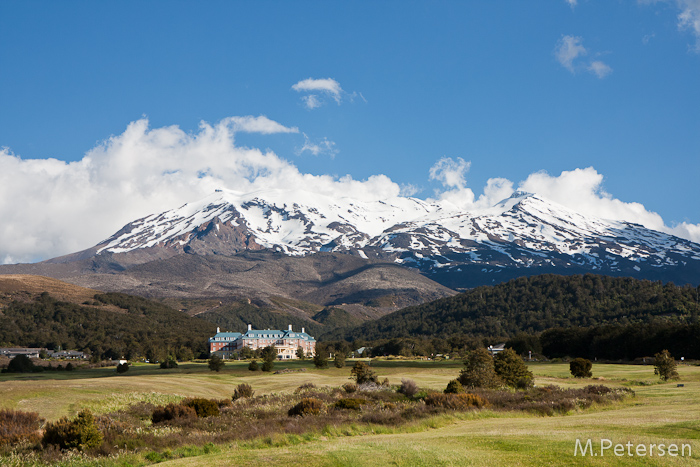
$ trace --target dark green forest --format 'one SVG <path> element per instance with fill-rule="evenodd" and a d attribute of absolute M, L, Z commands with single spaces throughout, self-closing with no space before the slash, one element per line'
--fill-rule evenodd
<path fill-rule="evenodd" d="M 95 296 L 95 306 L 82 306 L 57 300 L 44 293 L 32 302 L 14 302 L 3 308 L 0 318 L 0 346 L 43 347 L 51 349 L 76 349 L 100 358 L 132 358 L 144 356 L 155 361 L 163 359 L 168 354 L 175 355 L 184 348 L 196 356 L 208 352 L 208 339 L 215 331 L 215 325 L 200 319 L 193 318 L 159 303 L 142 298 L 118 293 L 99 294 Z M 99 304 L 110 304 L 121 308 L 123 313 L 99 309 Z"/>
<path fill-rule="evenodd" d="M 679 287 L 669 283 L 586 274 L 574 276 L 546 275 L 515 279 L 499 285 L 478 287 L 467 292 L 421 305 L 403 309 L 374 321 L 368 322 L 343 333 L 330 334 L 327 338 L 343 338 L 350 341 L 358 339 L 375 340 L 405 337 L 431 337 L 446 338 L 457 335 L 505 340 L 520 333 L 535 334 L 552 328 L 588 327 L 609 324 L 622 326 L 647 323 L 695 323 L 700 315 L 700 287 L 686 286 Z"/>

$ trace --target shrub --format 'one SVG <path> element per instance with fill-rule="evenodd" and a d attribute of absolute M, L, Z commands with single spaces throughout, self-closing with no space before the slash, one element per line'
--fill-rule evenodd
<path fill-rule="evenodd" d="M 185 406 L 193 408 L 195 410 L 197 417 L 202 418 L 213 416 L 218 416 L 220 413 L 218 405 L 216 401 L 208 399 L 200 398 L 189 398 L 182 401 L 181 404 Z"/>
<path fill-rule="evenodd" d="M 676 369 L 677 365 L 674 358 L 673 358 L 668 350 L 663 350 L 662 352 L 655 354 L 654 373 L 655 375 L 659 375 L 660 379 L 664 381 L 679 379 L 679 375 Z"/>
<path fill-rule="evenodd" d="M 26 412 L 4 409 L 0 411 L 0 446 L 5 445 L 16 445 L 23 441 L 36 442 L 41 438 L 40 427 L 43 420 L 39 418 L 38 414 L 33 412 Z"/>
<path fill-rule="evenodd" d="M 355 363 L 355 364 L 351 372 L 357 383 L 359 385 L 370 382 L 378 383 L 376 375 L 366 362 L 359 361 Z"/>
<path fill-rule="evenodd" d="M 495 388 L 500 387 L 502 383 L 495 371 L 494 364 L 494 360 L 490 353 L 484 348 L 479 348 L 469 352 L 464 361 L 465 368 L 460 372 L 459 381 L 464 387 L 473 388 Z"/>
<path fill-rule="evenodd" d="M 169 403 L 165 406 L 156 407 L 153 411 L 151 416 L 151 420 L 153 424 L 179 419 L 192 419 L 197 417 L 197 413 L 193 407 L 187 406 L 180 404 Z"/>
<path fill-rule="evenodd" d="M 342 389 L 347 393 L 352 393 L 357 392 L 358 388 L 357 384 L 349 382 L 342 385 Z"/>
<path fill-rule="evenodd" d="M 274 346 L 268 346 L 262 349 L 262 355 L 263 362 L 262 367 L 262 371 L 267 372 L 271 372 L 274 368 L 274 363 L 277 357 L 277 352 Z"/>
<path fill-rule="evenodd" d="M 256 360 L 252 360 L 249 364 L 248 369 L 251 371 L 257 371 L 259 370 L 259 366 L 257 361 Z"/>
<path fill-rule="evenodd" d="M 177 368 L 178 364 L 176 360 L 171 356 L 170 355 L 167 359 L 160 363 L 160 368 L 163 369 L 168 369 Z"/>
<path fill-rule="evenodd" d="M 14 373 L 20 373 L 35 372 L 35 366 L 29 357 L 25 355 L 17 355 L 10 361 L 7 367 L 3 372 Z"/>
<path fill-rule="evenodd" d="M 408 379 L 402 379 L 401 384 L 398 389 L 398 392 L 408 397 L 413 397 L 417 393 L 419 389 L 417 385 L 414 380 Z"/>
<path fill-rule="evenodd" d="M 592 363 L 590 360 L 582 358 L 576 358 L 570 362 L 570 372 L 574 377 L 581 378 L 588 378 L 592 377 Z"/>
<path fill-rule="evenodd" d="M 450 381 L 444 391 L 445 394 L 457 394 L 464 393 L 464 389 L 461 383 L 456 379 Z"/>
<path fill-rule="evenodd" d="M 303 347 L 299 346 L 296 351 L 296 354 L 297 358 L 303 361 L 306 357 Z"/>
<path fill-rule="evenodd" d="M 47 423 L 42 440 L 43 444 L 49 444 L 56 445 L 62 449 L 74 449 L 82 450 L 100 445 L 102 441 L 103 437 L 97 426 L 95 419 L 91 412 L 86 409 L 79 413 L 75 419 L 69 420 L 66 416 L 57 421 Z"/>
<path fill-rule="evenodd" d="M 243 398 L 249 398 L 253 397 L 254 393 L 253 389 L 250 385 L 245 383 L 240 383 L 235 389 L 232 398 L 233 401 Z"/>
<path fill-rule="evenodd" d="M 359 398 L 342 398 L 337 401 L 334 405 L 335 408 L 339 409 L 360 410 L 362 405 L 367 404 L 367 400 Z"/>
<path fill-rule="evenodd" d="M 515 388 L 524 388 L 531 387 L 533 383 L 534 377 L 521 357 L 512 349 L 507 348 L 494 356 L 494 369 L 499 378 L 508 386 Z"/>
<path fill-rule="evenodd" d="M 304 398 L 296 405 L 289 409 L 288 414 L 290 416 L 296 416 L 317 415 L 323 410 L 324 406 L 323 402 L 317 399 L 313 398 Z"/>
<path fill-rule="evenodd" d="M 74 367 L 72 363 L 70 362 L 68 362 L 65 368 L 65 371 L 73 371 L 74 369 Z"/>
<path fill-rule="evenodd" d="M 345 366 L 345 355 L 339 352 L 338 351 L 335 355 L 334 360 L 334 366 L 337 368 L 344 368 Z"/>
<path fill-rule="evenodd" d="M 488 404 L 487 400 L 475 394 L 464 393 L 456 394 L 433 393 L 424 398 L 426 405 L 430 406 L 439 407 L 452 410 L 467 410 L 473 408 L 480 408 L 485 406 Z"/>
<path fill-rule="evenodd" d="M 208 366 L 211 371 L 220 372 L 223 367 L 225 366 L 225 362 L 220 357 L 216 355 L 212 355 L 209 359 L 208 362 Z"/>
<path fill-rule="evenodd" d="M 121 363 L 117 365 L 116 370 L 117 373 L 120 374 L 126 373 L 129 369 L 129 365 L 126 361 L 125 363 Z"/>
<path fill-rule="evenodd" d="M 320 352 L 318 352 L 314 355 L 313 362 L 316 368 L 323 369 L 328 368 L 328 361 L 326 357 Z"/>
<path fill-rule="evenodd" d="M 313 383 L 308 382 L 310 383 L 301 384 L 298 388 L 295 389 L 295 394 L 306 391 L 311 389 L 315 389 L 316 385 Z"/>

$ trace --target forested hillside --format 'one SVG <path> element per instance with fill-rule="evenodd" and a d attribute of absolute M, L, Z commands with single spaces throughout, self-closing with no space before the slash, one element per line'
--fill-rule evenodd
<path fill-rule="evenodd" d="M 193 318 L 159 303 L 138 297 L 112 293 L 95 295 L 95 301 L 87 307 L 57 300 L 44 292 L 33 301 L 23 302 L 16 301 L 4 307 L 0 316 L 0 346 L 45 347 L 50 348 L 77 349 L 101 358 L 112 358 L 145 356 L 154 360 L 162 359 L 170 352 L 173 356 L 178 353 L 197 356 L 201 353 L 208 351 L 208 339 L 215 332 L 215 325 L 197 318 Z M 105 304 L 116 305 L 124 312 L 107 311 L 99 308 Z"/>
<path fill-rule="evenodd" d="M 331 336 L 351 340 L 361 339 L 374 340 L 401 337 L 445 337 L 459 335 L 507 338 L 520 333 L 532 334 L 552 328 L 586 327 L 607 324 L 623 325 L 648 322 L 694 323 L 700 314 L 700 287 L 684 286 L 641 280 L 587 274 L 574 276 L 545 275 L 516 279 L 500 285 L 479 287 L 467 292 L 421 305 L 403 309 L 375 321 L 367 322 L 345 333 Z"/>

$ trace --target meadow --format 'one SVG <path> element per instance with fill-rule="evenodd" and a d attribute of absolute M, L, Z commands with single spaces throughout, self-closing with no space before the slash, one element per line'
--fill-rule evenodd
<path fill-rule="evenodd" d="M 679 365 L 680 382 L 660 383 L 650 365 L 593 364 L 594 379 L 575 379 L 570 377 L 567 363 L 534 363 L 529 366 L 536 377 L 536 386 L 551 384 L 572 388 L 595 384 L 634 389 L 636 396 L 614 404 L 573 411 L 565 415 L 543 416 L 528 413 L 488 410 L 439 415 L 397 427 L 389 427 L 358 424 L 328 428 L 303 435 L 268 436 L 216 446 L 189 457 L 171 459 L 130 455 L 90 462 L 82 458 L 66 465 L 144 465 L 161 459 L 167 466 L 256 465 L 295 466 L 432 465 L 505 465 L 512 466 L 569 465 L 699 465 L 700 454 L 700 366 Z M 315 370 L 310 362 L 277 363 L 275 370 L 286 367 L 303 371 L 275 374 L 248 371 L 245 362 L 232 362 L 219 373 L 211 372 L 204 363 L 181 364 L 177 369 L 166 370 L 145 364 L 134 365 L 125 375 L 116 375 L 113 368 L 0 376 L 0 407 L 38 412 L 44 419 L 53 420 L 65 415 L 72 416 L 85 407 L 97 414 L 111 413 L 141 401 L 162 404 L 186 397 L 229 398 L 239 383 L 251 384 L 257 394 L 290 393 L 304 383 L 337 387 L 349 381 L 351 361 L 344 369 Z M 403 378 L 413 379 L 420 387 L 441 390 L 460 373 L 461 361 L 432 361 L 374 360 L 371 365 L 381 379 L 388 378 L 392 384 L 399 384 Z M 601 439 L 622 445 L 687 444 L 692 450 L 692 456 L 631 455 L 615 455 L 612 449 L 600 453 Z M 577 439 L 584 443 L 590 438 L 597 456 L 574 454 Z M 3 458 L 0 463 L 14 466 L 12 458 Z"/>

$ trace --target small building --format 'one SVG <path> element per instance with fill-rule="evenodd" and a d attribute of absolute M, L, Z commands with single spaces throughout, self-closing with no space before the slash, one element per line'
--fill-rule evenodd
<path fill-rule="evenodd" d="M 44 348 L 0 348 L 0 355 L 4 356 L 10 359 L 20 355 L 24 355 L 30 358 L 38 358 L 41 352 L 47 350 Z"/>
<path fill-rule="evenodd" d="M 48 354 L 50 358 L 65 359 L 79 359 L 84 360 L 90 357 L 83 352 L 72 350 L 65 351 L 61 351 L 49 352 Z"/>
<path fill-rule="evenodd" d="M 494 356 L 498 353 L 503 351 L 505 348 L 505 343 L 500 343 L 502 344 L 493 345 L 489 345 L 488 350 L 491 354 L 493 356 Z"/>
<path fill-rule="evenodd" d="M 253 350 L 259 349 L 269 346 L 274 346 L 280 360 L 297 359 L 297 353 L 299 346 L 303 349 L 305 355 L 310 356 L 314 355 L 316 342 L 314 338 L 305 332 L 305 328 L 302 327 L 301 332 L 293 330 L 291 323 L 286 330 L 253 330 L 249 323 L 247 332 L 242 334 L 235 332 L 221 332 L 219 327 L 215 336 L 209 339 L 210 353 L 225 358 L 230 358 L 241 351 L 244 347 Z"/>

